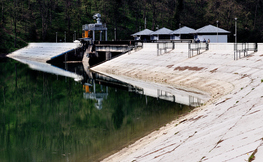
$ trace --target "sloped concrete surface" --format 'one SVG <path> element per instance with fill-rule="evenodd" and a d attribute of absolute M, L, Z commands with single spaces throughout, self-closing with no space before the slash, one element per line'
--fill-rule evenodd
<path fill-rule="evenodd" d="M 29 45 L 28 46 L 13 52 L 7 55 L 7 57 L 9 57 L 23 63 L 27 64 L 33 69 L 41 71 L 59 75 L 73 78 L 77 81 L 79 81 L 83 79 L 83 77 L 79 75 L 65 70 L 51 65 L 51 64 L 46 63 L 47 61 L 53 59 L 51 58 L 56 57 L 74 49 L 78 48 L 80 45 L 80 43 L 29 43 Z"/>
<path fill-rule="evenodd" d="M 144 44 L 144 48 L 136 53 L 126 54 L 91 69 L 93 70 L 119 79 L 128 77 L 132 80 L 136 79 L 147 82 L 157 83 L 168 86 L 194 91 L 202 91 L 209 94 L 210 98 L 205 105 L 194 109 L 191 113 L 173 121 L 160 129 L 142 138 L 133 144 L 123 149 L 104 160 L 113 162 L 122 161 L 129 162 L 134 161 L 185 161 L 189 162 L 200 161 L 235 161 L 240 162 L 252 159 L 256 162 L 263 161 L 263 82 L 263 44 L 258 45 L 259 49 L 258 52 L 251 52 L 250 56 L 242 58 L 238 60 L 234 60 L 233 44 L 210 44 L 210 50 L 188 59 L 187 44 L 177 44 L 176 49 L 164 54 L 157 56 L 157 44 Z"/>
<path fill-rule="evenodd" d="M 7 56 L 14 59 L 23 59 L 40 62 L 45 62 L 52 59 L 54 57 L 56 57 L 70 51 L 79 47 L 80 45 L 80 43 L 29 43 L 27 47 L 23 48 L 13 52 L 8 55 Z"/>

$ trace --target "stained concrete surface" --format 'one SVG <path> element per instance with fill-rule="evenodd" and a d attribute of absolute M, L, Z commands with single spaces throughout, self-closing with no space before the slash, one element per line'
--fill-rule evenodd
<path fill-rule="evenodd" d="M 263 160 L 263 90 L 263 44 L 259 44 L 258 52 L 250 52 L 249 56 L 234 61 L 234 52 L 233 44 L 229 43 L 225 44 L 210 44 L 210 49 L 192 58 L 188 58 L 187 44 L 176 44 L 176 48 L 164 54 L 157 56 L 157 45 L 154 43 L 145 44 L 143 49 L 137 52 L 123 55 L 119 57 L 95 67 L 92 70 L 126 81 L 133 80 L 142 81 L 155 84 L 157 83 L 168 87 L 170 86 L 196 92 L 201 91 L 210 95 L 210 99 L 202 106 L 195 109 L 187 115 L 175 120 L 141 139 L 107 158 L 103 161 L 138 161 L 187 161 L 191 162 L 196 161 L 248 161 L 249 157 L 254 154 L 255 162 Z"/>

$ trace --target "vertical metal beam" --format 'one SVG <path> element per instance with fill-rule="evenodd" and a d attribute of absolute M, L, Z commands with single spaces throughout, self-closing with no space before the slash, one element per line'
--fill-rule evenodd
<path fill-rule="evenodd" d="M 105 30 L 105 41 L 107 41 L 107 30 Z"/>
<path fill-rule="evenodd" d="M 236 59 L 237 49 L 237 18 L 235 18 L 235 41 L 234 54 L 234 61 Z"/>

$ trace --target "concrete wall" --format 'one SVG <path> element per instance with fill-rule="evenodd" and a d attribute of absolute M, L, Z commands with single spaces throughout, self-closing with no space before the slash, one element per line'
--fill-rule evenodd
<path fill-rule="evenodd" d="M 64 47 L 69 48 L 75 48 L 80 47 L 81 44 L 78 42 L 74 43 L 29 43 L 27 47 L 36 47 L 47 48 L 51 47 L 64 48 Z"/>
<path fill-rule="evenodd" d="M 209 43 L 209 50 L 216 51 L 214 50 L 219 51 L 234 51 L 234 43 Z M 151 51 L 157 51 L 157 43 L 144 43 L 143 48 L 148 50 Z M 188 50 L 188 43 L 175 43 L 175 50 L 177 49 L 184 50 Z M 258 43 L 258 51 L 263 51 L 263 43 Z"/>
<path fill-rule="evenodd" d="M 234 43 L 209 43 L 209 50 L 230 50 L 234 51 Z"/>
<path fill-rule="evenodd" d="M 258 51 L 263 51 L 263 43 L 258 43 Z"/>
<path fill-rule="evenodd" d="M 157 51 L 157 43 L 143 43 L 143 49 L 145 49 L 149 51 L 154 51 L 152 50 Z"/>
<path fill-rule="evenodd" d="M 175 43 L 175 49 L 184 49 L 188 50 L 188 43 Z"/>
<path fill-rule="evenodd" d="M 209 43 L 209 50 L 234 50 L 234 43 Z M 144 43 L 144 47 L 146 50 L 146 48 L 152 51 L 153 50 L 157 50 L 157 43 Z M 188 50 L 188 43 L 175 43 L 175 49 Z M 263 47 L 263 42 L 262 44 L 262 49 Z"/>

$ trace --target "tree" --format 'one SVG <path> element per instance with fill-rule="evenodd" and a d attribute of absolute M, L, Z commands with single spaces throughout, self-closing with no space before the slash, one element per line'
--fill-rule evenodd
<path fill-rule="evenodd" d="M 17 0 L 14 0 L 13 4 L 14 2 L 13 15 L 14 30 L 15 37 L 14 40 L 14 46 L 16 49 L 17 44 L 16 46 L 17 40 L 17 12 L 18 8 L 17 4 Z"/>
<path fill-rule="evenodd" d="M 184 9 L 184 7 L 183 0 L 178 0 L 178 3 L 175 10 L 174 18 L 173 19 L 175 23 L 175 27 L 176 25 L 178 27 L 181 22 L 181 20 L 180 16 L 182 13 Z"/>
<path fill-rule="evenodd" d="M 13 40 L 13 46 L 17 46 L 17 39 L 22 38 L 27 41 L 54 41 L 56 31 L 60 40 L 64 37 L 65 30 L 70 38 L 67 40 L 72 40 L 71 37 L 75 30 L 80 36 L 83 24 L 94 23 L 92 18 L 93 14 L 98 13 L 102 14 L 102 22 L 107 24 L 109 41 L 114 38 L 114 28 L 117 28 L 117 39 L 131 39 L 129 35 L 144 28 L 145 18 L 147 22 L 146 27 L 155 31 L 157 26 L 162 27 L 166 27 L 174 30 L 179 28 L 179 24 L 186 25 L 196 29 L 208 24 L 215 24 L 218 19 L 220 27 L 233 32 L 234 30 L 234 18 L 238 17 L 239 33 L 248 33 L 251 40 L 263 41 L 263 0 L 209 0 L 121 0 L 18 0 L 0 0 L 1 9 L 0 18 L 0 24 L 7 33 Z M 238 40 L 243 39 L 241 34 Z M 2 37 L 0 39 L 5 39 L 9 39 Z"/>

